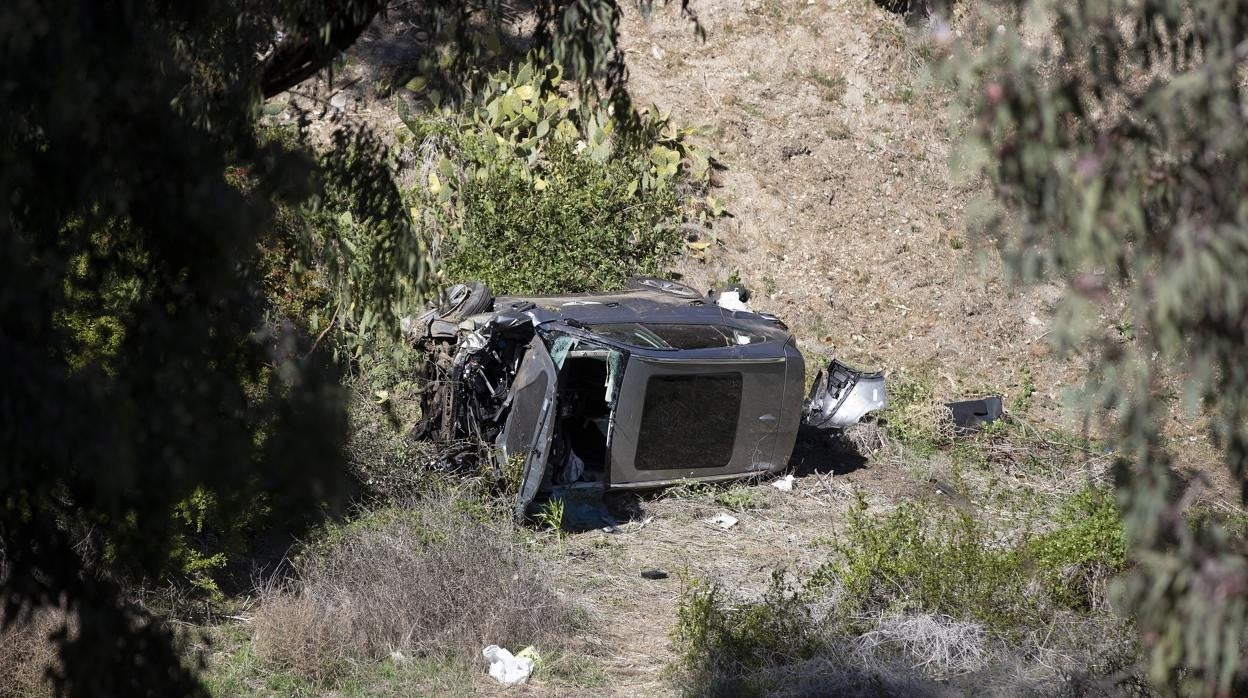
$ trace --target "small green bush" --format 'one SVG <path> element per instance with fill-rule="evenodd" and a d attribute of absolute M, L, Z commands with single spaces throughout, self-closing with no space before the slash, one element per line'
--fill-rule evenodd
<path fill-rule="evenodd" d="M 918 455 L 929 455 L 951 443 L 953 432 L 945 417 L 946 413 L 935 399 L 935 377 L 931 371 L 901 375 L 888 385 L 889 404 L 880 417 L 880 423 L 886 435 L 914 450 Z"/>
<path fill-rule="evenodd" d="M 504 153 L 478 151 L 473 157 L 481 160 L 498 159 L 494 174 L 484 179 L 471 178 L 461 188 L 462 224 L 443 254 L 448 278 L 481 280 L 500 293 L 534 293 L 618 288 L 632 275 L 662 275 L 682 241 L 673 221 L 678 209 L 675 191 L 666 186 L 638 196 L 633 190 L 637 174 L 629 164 L 613 161 L 598 163 L 561 145 L 547 151 L 546 185 L 538 190 L 524 170 L 524 163 Z"/>
<path fill-rule="evenodd" d="M 775 571 L 767 591 L 756 601 L 742 601 L 728 597 L 716 583 L 700 579 L 685 580 L 680 596 L 677 620 L 672 635 L 684 669 L 708 676 L 741 676 L 762 668 L 809 658 L 822 646 L 806 599 L 788 584 L 782 571 Z"/>
<path fill-rule="evenodd" d="M 1120 515 L 1110 493 L 1102 489 L 1088 488 L 1079 493 L 1064 504 L 1056 519 L 1058 528 L 1032 541 L 1030 553 L 1044 578 L 1045 586 L 1056 601 L 1067 607 L 1084 608 L 1095 604 L 1104 582 L 1109 575 L 1124 570 L 1127 563 L 1127 544 Z"/>
<path fill-rule="evenodd" d="M 849 618 L 880 610 L 942 613 L 960 619 L 974 619 L 999 629 L 1032 621 L 1038 609 L 1026 593 L 1025 561 L 1017 548 L 997 546 L 982 523 L 963 513 L 934 515 L 914 505 L 905 505 L 886 515 L 868 515 L 863 499 L 851 512 L 844 539 L 836 548 L 841 559 L 822 568 L 815 576 L 816 586 L 835 581 L 842 589 L 837 613 Z"/>
<path fill-rule="evenodd" d="M 948 634 L 960 627 L 973 634 L 965 642 L 981 643 L 984 637 L 1015 647 L 1024 642 L 1026 630 L 1054 623 L 1057 613 L 1073 622 L 1065 627 L 1085 627 L 1105 619 L 1102 605 L 1107 577 L 1127 565 L 1121 523 L 1111 498 L 1104 490 L 1089 489 L 1070 499 L 1054 519 L 1055 527 L 1044 533 L 1003 541 L 985 521 L 964 512 L 937 511 L 912 503 L 883 514 L 870 514 L 860 498 L 839 543 L 835 545 L 835 558 L 816 572 L 803 588 L 796 590 L 777 572 L 763 597 L 745 600 L 704 579 L 685 580 L 672 635 L 678 654 L 679 675 L 691 693 L 702 695 L 771 694 L 802 660 L 816 659 L 826 671 L 842 672 L 845 648 L 869 637 L 868 646 L 878 644 L 885 635 L 899 633 L 910 643 L 916 628 L 936 629 L 928 640 L 948 659 L 948 647 L 962 641 Z M 829 611 L 823 602 L 832 588 L 836 591 Z M 969 656 L 981 662 L 982 643 Z M 855 654 L 849 664 L 862 663 Z M 934 657 L 935 649 L 919 655 Z"/>
<path fill-rule="evenodd" d="M 739 484 L 730 486 L 715 493 L 713 498 L 716 503 L 737 512 L 743 512 L 763 508 L 765 503 L 762 497 L 751 487 Z"/>
<path fill-rule="evenodd" d="M 861 499 L 850 514 L 849 525 L 836 549 L 838 559 L 824 566 L 816 574 L 811 587 L 838 584 L 841 592 L 837 613 L 846 621 L 876 611 L 908 611 L 945 614 L 955 618 L 975 620 L 1003 632 L 1038 622 L 1054 609 L 1083 610 L 1099 607 L 1106 578 L 1126 566 L 1125 543 L 1118 513 L 1109 495 L 1100 489 L 1088 489 L 1069 500 L 1057 517 L 1055 529 L 1037 536 L 1024 536 L 1018 541 L 1001 541 L 985 523 L 964 512 L 935 512 L 907 504 L 887 514 L 870 515 Z"/>
<path fill-rule="evenodd" d="M 682 245 L 681 223 L 695 220 L 700 225 L 723 213 L 720 203 L 706 196 L 712 153 L 689 142 L 692 130 L 673 127 L 667 115 L 635 114 L 638 126 L 621 136 L 616 117 L 605 106 L 578 102 L 560 91 L 561 72 L 528 61 L 514 70 L 497 73 L 475 96 L 478 107 L 466 113 L 449 111 L 418 117 L 401 111 L 422 162 L 417 186 L 409 194 L 413 214 L 432 247 L 438 251 L 446 281 L 481 280 L 500 293 L 572 292 L 617 287 L 634 275 L 662 275 Z"/>

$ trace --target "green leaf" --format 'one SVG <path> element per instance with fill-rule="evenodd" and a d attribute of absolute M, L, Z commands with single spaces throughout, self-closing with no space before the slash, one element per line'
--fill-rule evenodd
<path fill-rule="evenodd" d="M 510 91 L 502 96 L 501 113 L 504 117 L 509 118 L 513 117 L 520 113 L 523 106 L 523 101 L 514 91 Z"/>

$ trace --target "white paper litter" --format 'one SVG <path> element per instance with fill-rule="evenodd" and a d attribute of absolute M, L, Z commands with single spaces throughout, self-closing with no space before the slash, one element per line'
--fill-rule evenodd
<path fill-rule="evenodd" d="M 724 530 L 726 530 L 732 527 L 738 523 L 738 519 L 726 513 L 722 512 L 717 514 L 712 518 L 707 520 L 710 524 L 715 525 Z"/>
<path fill-rule="evenodd" d="M 721 292 L 718 298 L 715 302 L 718 306 L 727 310 L 734 311 L 752 312 L 751 307 L 742 301 L 738 291 L 733 290 Z"/>
<path fill-rule="evenodd" d="M 483 649 L 483 655 L 490 664 L 489 669 L 489 675 L 504 685 L 513 685 L 526 682 L 533 671 L 535 661 L 529 657 L 517 657 L 507 650 L 496 645 L 490 645 Z"/>
<path fill-rule="evenodd" d="M 771 483 L 773 487 L 781 491 L 788 492 L 793 490 L 795 478 L 792 474 L 788 474 L 781 478 L 777 479 Z"/>

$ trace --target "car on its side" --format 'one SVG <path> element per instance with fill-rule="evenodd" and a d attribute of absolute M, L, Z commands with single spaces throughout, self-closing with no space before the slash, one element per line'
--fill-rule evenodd
<path fill-rule="evenodd" d="M 474 445 L 484 444 L 497 473 L 514 472 L 521 478 L 515 512 L 522 517 L 537 495 L 562 487 L 617 489 L 656 487 L 687 480 L 715 481 L 781 471 L 787 466 L 801 425 L 829 430 L 852 425 L 886 405 L 883 373 L 860 372 L 834 360 L 817 377 L 807 395 L 805 361 L 786 325 L 773 315 L 752 312 L 734 292 L 706 295 L 677 282 L 647 278 L 633 280 L 625 290 L 602 294 L 493 298 L 481 283 L 451 286 L 422 316 L 404 321 L 404 333 L 423 346 L 427 357 L 419 437 L 443 442 L 447 453 L 479 456 Z"/>

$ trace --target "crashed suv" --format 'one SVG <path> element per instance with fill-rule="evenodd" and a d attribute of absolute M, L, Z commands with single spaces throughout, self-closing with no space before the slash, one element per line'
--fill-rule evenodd
<path fill-rule="evenodd" d="M 421 317 L 404 320 L 404 332 L 427 352 L 419 437 L 443 443 L 442 465 L 463 465 L 466 458 L 484 459 L 499 473 L 520 474 L 516 514 L 522 517 L 537 495 L 562 487 L 633 488 L 656 487 L 687 479 L 714 481 L 784 470 L 802 425 L 826 430 L 849 426 L 886 405 L 883 374 L 859 372 L 835 360 L 815 379 L 808 395 L 804 396 L 805 362 L 785 324 L 772 315 L 752 312 L 735 291 L 705 295 L 678 282 L 637 278 L 626 290 L 603 294 L 545 297 L 492 297 L 481 283 L 453 285 Z"/>

